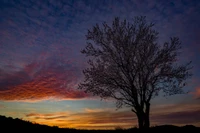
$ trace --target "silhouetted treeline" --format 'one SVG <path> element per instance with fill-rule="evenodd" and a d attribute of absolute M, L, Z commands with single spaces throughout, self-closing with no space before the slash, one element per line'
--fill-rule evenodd
<path fill-rule="evenodd" d="M 200 127 L 196 127 L 192 125 L 188 125 L 180 127 L 172 125 L 168 125 L 158 126 L 152 127 L 147 130 L 140 131 L 138 128 L 134 128 L 126 129 L 117 128 L 114 130 L 83 130 L 68 128 L 60 128 L 56 126 L 50 126 L 34 123 L 16 118 L 1 116 L 0 114 L 0 131 L 9 132 L 15 132 L 19 133 L 26 132 L 44 132 L 63 133 L 94 133 L 114 133 L 118 132 L 129 133 L 154 132 L 152 133 L 168 132 L 172 132 L 176 131 L 181 132 L 186 132 L 199 133 L 200 131 Z"/>

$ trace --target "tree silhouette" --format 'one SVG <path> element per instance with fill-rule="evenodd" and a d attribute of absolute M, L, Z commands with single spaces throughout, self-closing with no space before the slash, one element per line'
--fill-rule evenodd
<path fill-rule="evenodd" d="M 78 88 L 98 96 L 102 98 L 106 98 L 110 97 L 116 99 L 116 105 L 118 109 L 124 105 L 129 106 L 133 112 L 137 115 L 139 128 L 149 128 L 150 124 L 149 118 L 150 108 L 150 102 L 152 98 L 158 95 L 160 91 L 167 95 L 171 95 L 184 93 L 183 88 L 186 84 L 186 79 L 192 75 L 190 71 L 191 69 L 191 61 L 183 65 L 178 62 L 178 57 L 181 47 L 181 43 L 177 37 L 172 37 L 169 42 L 166 42 L 162 45 L 157 42 L 158 38 L 158 32 L 153 29 L 154 24 L 146 22 L 146 17 L 142 16 L 137 16 L 129 23 L 126 19 L 121 21 L 118 17 L 114 18 L 110 27 L 106 22 L 103 22 L 101 27 L 98 23 L 90 30 L 89 29 L 86 36 L 87 40 L 87 46 L 80 52 L 89 57 L 88 62 L 88 68 L 84 69 L 83 73 L 85 77 L 84 81 L 80 83 Z"/>

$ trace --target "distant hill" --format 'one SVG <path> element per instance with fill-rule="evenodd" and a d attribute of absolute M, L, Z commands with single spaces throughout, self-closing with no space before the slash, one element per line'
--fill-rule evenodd
<path fill-rule="evenodd" d="M 14 120 L 14 118 L 2 116 L 0 114 L 0 131 L 9 132 L 14 132 L 12 131 L 21 133 L 24 132 L 44 132 L 63 133 L 94 133 L 115 133 L 119 131 L 125 133 L 140 133 L 143 131 L 139 131 L 137 128 L 127 129 L 105 130 L 82 130 L 66 128 L 59 128 L 55 126 L 52 127 L 50 126 L 38 124 L 16 118 Z M 176 131 L 181 132 L 187 132 L 200 133 L 200 127 L 196 127 L 192 125 L 188 125 L 180 127 L 171 125 L 164 125 L 160 126 L 157 126 L 149 128 L 151 129 L 145 130 L 145 133 L 148 132 L 152 132 L 156 133 L 161 132 L 172 132 Z"/>
<path fill-rule="evenodd" d="M 20 131 L 18 132 L 39 132 L 43 131 L 47 132 L 49 131 L 59 133 L 66 132 L 66 130 L 69 132 L 75 131 L 77 129 L 71 129 L 59 128 L 55 126 L 51 127 L 52 126 L 43 125 L 35 123 L 34 123 L 27 121 L 16 118 L 14 120 L 14 118 L 2 116 L 0 114 L 0 131 L 4 130 L 4 132 L 14 131 L 16 132 Z"/>

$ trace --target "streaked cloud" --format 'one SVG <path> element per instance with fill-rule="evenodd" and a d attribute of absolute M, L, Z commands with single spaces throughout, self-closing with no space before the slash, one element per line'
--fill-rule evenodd
<path fill-rule="evenodd" d="M 58 113 L 46 114 L 32 113 L 26 115 L 26 117 L 34 117 L 34 119 L 44 119 L 48 120 L 55 119 L 64 118 L 68 116 L 70 114 L 65 112 L 60 112 Z"/>
<path fill-rule="evenodd" d="M 69 112 L 59 112 L 52 114 L 43 114 L 31 113 L 26 115 L 26 119 L 37 122 L 44 124 L 42 123 L 48 124 L 52 126 L 56 126 L 68 128 L 87 129 L 113 129 L 116 127 L 120 126 L 126 128 L 132 127 L 135 122 L 136 125 L 136 121 L 137 121 L 134 115 L 131 111 L 114 111 L 111 109 L 85 109 L 84 111 L 76 112 L 77 113 Z"/>
<path fill-rule="evenodd" d="M 165 104 L 157 106 L 152 106 L 151 115 L 151 126 L 156 125 L 172 124 L 175 125 L 180 126 L 192 124 L 196 126 L 200 126 L 199 123 L 200 115 L 200 107 L 198 103 L 194 104 L 185 104 L 181 103 L 183 104 Z"/>
<path fill-rule="evenodd" d="M 135 114 L 128 109 L 119 110 L 115 110 L 112 108 L 85 108 L 85 109 L 74 112 L 58 112 L 46 114 L 36 113 L 32 113 L 26 114 L 25 118 L 31 121 L 38 122 L 42 124 L 47 124 L 53 126 L 57 126 L 66 128 L 89 129 L 114 129 L 117 127 L 127 128 L 136 127 L 137 125 L 137 118 Z M 151 126 L 169 124 L 180 126 L 192 124 L 196 126 L 199 126 L 200 112 L 200 107 L 196 104 L 190 105 L 173 104 L 169 105 L 157 106 L 158 107 L 153 106 L 150 114 Z"/>
<path fill-rule="evenodd" d="M 151 119 L 153 124 L 154 123 L 156 122 L 157 124 L 159 123 L 160 125 L 169 124 L 181 126 L 186 125 L 194 125 L 199 126 L 200 113 L 200 109 L 198 110 L 194 110 L 186 111 L 182 110 L 178 112 L 170 112 L 166 114 L 155 115 L 153 116 L 152 117 Z"/>

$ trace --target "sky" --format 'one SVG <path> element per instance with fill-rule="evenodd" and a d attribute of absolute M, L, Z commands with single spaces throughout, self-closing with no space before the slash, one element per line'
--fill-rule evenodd
<path fill-rule="evenodd" d="M 77 89 L 78 84 L 82 81 L 84 77 L 82 71 L 87 65 L 87 58 L 79 51 L 86 46 L 86 38 L 87 30 L 92 28 L 96 23 L 101 24 L 104 22 L 111 23 L 114 17 L 118 17 L 129 20 L 136 16 L 145 16 L 149 22 L 155 23 L 154 27 L 159 33 L 158 41 L 162 43 L 169 40 L 170 37 L 176 36 L 180 38 L 182 46 L 181 62 L 187 62 L 191 60 L 193 67 L 192 71 L 193 75 L 188 81 L 188 85 L 183 89 L 190 92 L 187 94 L 176 95 L 168 97 L 159 96 L 151 100 L 151 109 L 150 116 L 151 126 L 169 124 L 180 126 L 185 125 L 191 125 L 200 126 L 200 24 L 200 0 L 0 0 L 0 114 L 9 117 L 18 118 L 36 123 L 65 128 L 90 129 L 114 129 L 118 127 L 124 128 L 137 127 L 137 116 L 128 108 L 124 107 L 120 109 L 116 109 L 115 100 L 102 100 L 98 97 L 94 97 L 90 94 L 87 94 L 82 91 Z"/>

